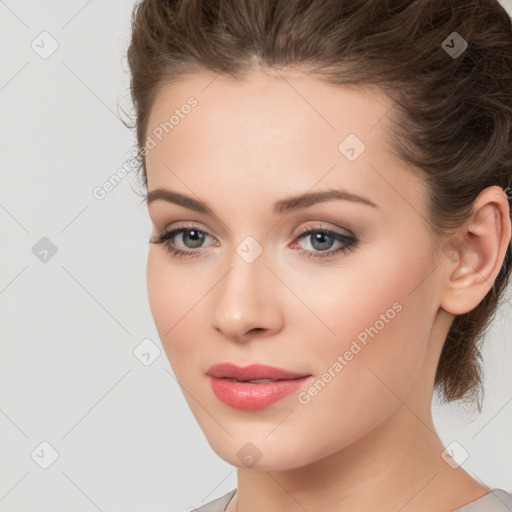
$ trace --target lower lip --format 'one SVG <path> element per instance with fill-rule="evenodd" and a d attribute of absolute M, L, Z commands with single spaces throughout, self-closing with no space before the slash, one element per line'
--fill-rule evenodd
<path fill-rule="evenodd" d="M 262 409 L 267 407 L 302 387 L 305 382 L 309 380 L 311 376 L 308 376 L 296 379 L 284 380 L 262 383 L 245 383 L 233 382 L 223 378 L 216 378 L 209 376 L 210 384 L 217 398 L 232 408 L 248 411 L 253 411 Z"/>

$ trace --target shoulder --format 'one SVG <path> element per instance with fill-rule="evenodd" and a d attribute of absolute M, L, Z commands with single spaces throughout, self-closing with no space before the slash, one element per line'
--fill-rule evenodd
<path fill-rule="evenodd" d="M 235 494 L 237 489 L 233 489 L 233 490 L 224 495 L 197 508 L 193 508 L 188 512 L 224 512 L 228 504 Z"/>
<path fill-rule="evenodd" d="M 500 488 L 494 488 L 486 495 L 458 509 L 453 512 L 512 512 L 512 494 Z"/>

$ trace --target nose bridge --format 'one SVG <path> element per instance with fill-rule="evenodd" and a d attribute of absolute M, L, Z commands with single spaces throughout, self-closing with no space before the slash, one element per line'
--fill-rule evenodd
<path fill-rule="evenodd" d="M 230 272 L 226 275 L 224 284 L 221 285 L 222 293 L 221 302 L 226 297 L 229 301 L 233 299 L 241 306 L 246 303 L 250 303 L 256 301 L 264 288 L 259 286 L 269 277 L 264 275 L 269 272 L 266 266 L 266 257 L 263 256 L 264 252 L 263 247 L 253 236 L 247 236 L 236 246 L 229 260 Z"/>
<path fill-rule="evenodd" d="M 234 249 L 228 262 L 229 270 L 222 280 L 216 295 L 212 321 L 215 327 L 232 337 L 243 336 L 245 332 L 255 327 L 265 327 L 266 315 L 265 310 L 274 296 L 269 283 L 274 277 L 266 266 L 268 262 L 262 245 L 253 236 L 246 236 Z"/>

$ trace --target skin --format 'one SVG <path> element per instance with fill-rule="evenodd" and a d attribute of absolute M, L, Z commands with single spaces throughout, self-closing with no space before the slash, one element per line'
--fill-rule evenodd
<path fill-rule="evenodd" d="M 499 187 L 484 189 L 475 202 L 475 213 L 456 235 L 463 242 L 449 258 L 427 228 L 426 189 L 417 175 L 394 156 L 388 143 L 391 102 L 378 88 L 337 88 L 296 70 L 254 71 L 243 81 L 201 72 L 163 88 L 152 107 L 148 127 L 155 127 L 194 95 L 199 104 L 147 154 L 148 191 L 163 187 L 205 201 L 216 215 L 206 215 L 159 199 L 148 205 L 154 234 L 189 224 L 208 235 L 198 247 L 185 232 L 172 238 L 180 249 L 196 251 L 195 256 L 173 257 L 162 244 L 150 244 L 147 265 L 148 295 L 152 314 L 166 354 L 191 409 L 214 452 L 238 469 L 237 493 L 228 506 L 228 512 L 344 510 L 394 512 L 452 511 L 485 495 L 491 489 L 471 477 L 461 467 L 453 468 L 440 455 L 445 449 L 434 427 L 431 411 L 434 377 L 442 346 L 454 316 L 471 310 L 483 299 L 498 274 L 511 234 L 507 199 Z M 296 392 L 263 410 L 250 412 L 233 409 L 216 399 L 205 374 L 212 364 L 229 361 L 241 365 L 258 362 L 312 375 L 316 382 L 351 345 L 357 335 L 374 324 L 397 302 L 402 307 L 308 404 L 299 403 Z M 287 215 L 274 215 L 270 205 L 283 198 L 328 188 L 342 188 L 370 199 L 378 208 L 344 200 L 330 200 Z M 355 235 L 358 242 L 353 250 L 321 260 L 299 254 L 299 247 L 321 256 L 322 252 L 343 246 L 342 242 L 315 244 L 312 235 L 297 239 L 298 229 L 304 226 Z M 340 142 L 351 132 L 364 142 L 366 149 L 353 163 L 337 150 Z M 264 252 L 250 264 L 235 251 L 248 235 L 256 239 Z M 250 441 L 262 455 L 250 468 L 236 455 Z"/>

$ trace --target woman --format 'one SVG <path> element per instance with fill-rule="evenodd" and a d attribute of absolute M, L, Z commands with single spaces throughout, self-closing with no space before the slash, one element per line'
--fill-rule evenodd
<path fill-rule="evenodd" d="M 238 488 L 197 510 L 237 512 L 278 511 L 512 511 L 512 497 L 506 490 L 485 486 L 462 469 L 452 455 L 467 452 L 459 443 L 444 447 L 431 420 L 432 393 L 437 389 L 446 402 L 464 400 L 481 404 L 480 341 L 506 289 L 511 267 L 512 83 L 511 19 L 496 0 L 352 0 L 143 0 L 134 8 L 128 57 L 141 173 L 153 228 L 147 266 L 148 294 L 153 317 L 165 351 L 190 407 L 215 453 L 238 468 Z"/>

